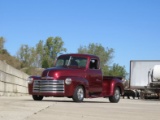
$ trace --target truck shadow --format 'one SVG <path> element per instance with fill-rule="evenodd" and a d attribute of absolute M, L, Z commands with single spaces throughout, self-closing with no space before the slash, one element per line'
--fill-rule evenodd
<path fill-rule="evenodd" d="M 71 100 L 47 100 L 47 99 L 40 101 L 35 101 L 31 99 L 32 100 L 24 100 L 24 101 L 37 102 L 57 102 L 61 103 L 59 102 L 66 103 L 79 103 L 77 102 L 75 102 Z M 106 102 L 104 101 L 87 101 L 89 100 L 85 101 L 85 100 L 82 102 L 78 102 L 81 104 L 88 103 L 111 103 L 107 101 Z"/>
<path fill-rule="evenodd" d="M 125 100 L 126 99 L 126 100 L 139 101 L 160 101 L 160 99 L 157 98 L 153 99 L 142 99 L 138 98 L 140 99 L 136 98 L 135 99 L 131 98 L 128 98 L 130 99 L 126 98 L 122 98 L 120 99 Z"/>
<path fill-rule="evenodd" d="M 71 100 L 44 100 L 40 102 L 46 101 L 44 102 L 57 102 L 70 103 L 79 103 L 77 102 L 75 102 Z M 84 101 L 82 102 L 78 102 L 81 103 L 81 104 L 88 103 L 111 103 L 109 102 L 105 101 L 107 102 L 101 101 Z"/>

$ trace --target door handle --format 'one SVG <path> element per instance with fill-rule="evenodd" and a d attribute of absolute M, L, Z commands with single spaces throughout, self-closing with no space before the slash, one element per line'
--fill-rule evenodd
<path fill-rule="evenodd" d="M 97 82 L 100 82 L 102 80 L 96 79 Z"/>

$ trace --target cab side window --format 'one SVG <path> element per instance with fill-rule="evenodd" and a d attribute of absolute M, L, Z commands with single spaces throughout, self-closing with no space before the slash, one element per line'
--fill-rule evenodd
<path fill-rule="evenodd" d="M 94 59 L 92 59 L 90 60 L 90 64 L 89 68 L 92 69 L 98 69 L 98 60 Z"/>

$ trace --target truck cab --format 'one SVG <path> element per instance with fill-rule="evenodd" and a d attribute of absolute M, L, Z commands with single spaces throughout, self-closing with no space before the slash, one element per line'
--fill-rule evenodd
<path fill-rule="evenodd" d="M 102 72 L 100 68 L 100 60 L 98 56 L 87 54 L 63 54 L 65 55 L 60 55 L 57 59 L 55 65 L 55 67 L 51 68 L 49 68 L 43 71 L 41 76 L 30 76 L 28 80 L 28 88 L 29 94 L 31 94 L 34 100 L 42 100 L 44 96 L 45 97 L 51 96 L 58 97 L 67 97 L 71 98 L 76 102 L 82 102 L 84 98 L 103 97 L 114 97 L 114 99 L 118 93 L 118 97 L 116 101 L 110 100 L 112 102 L 118 102 L 120 98 L 120 94 L 123 93 L 123 87 L 119 78 L 111 77 L 106 78 L 106 77 L 102 76 Z M 119 89 L 119 92 L 117 93 L 114 91 L 116 87 Z"/>

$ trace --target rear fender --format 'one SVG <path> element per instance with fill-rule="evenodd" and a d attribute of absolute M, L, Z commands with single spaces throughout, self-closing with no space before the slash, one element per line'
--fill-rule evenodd
<path fill-rule="evenodd" d="M 107 78 L 109 79 L 105 79 L 103 82 L 103 95 L 107 97 L 109 96 L 113 96 L 115 91 L 115 89 L 117 86 L 120 90 L 121 94 L 125 93 L 124 92 L 124 88 L 122 82 L 123 81 L 117 78 Z"/>
<path fill-rule="evenodd" d="M 119 88 L 121 96 L 122 95 L 124 94 L 124 88 L 123 83 L 119 82 L 116 82 L 114 89 L 117 87 Z"/>

